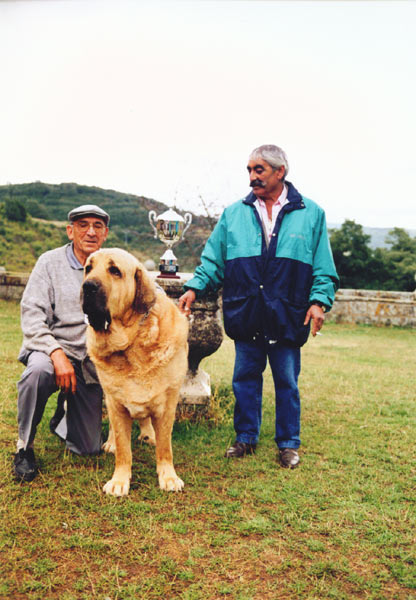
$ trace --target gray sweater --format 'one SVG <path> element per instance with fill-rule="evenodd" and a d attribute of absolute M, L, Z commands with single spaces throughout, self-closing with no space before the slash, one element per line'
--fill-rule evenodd
<path fill-rule="evenodd" d="M 83 360 L 86 355 L 86 326 L 80 300 L 80 292 L 83 276 L 83 268 L 74 256 L 71 243 L 62 247 L 46 252 L 40 256 L 30 276 L 21 300 L 21 324 L 24 338 L 19 358 L 24 361 L 24 355 L 33 350 L 43 352 L 49 355 L 56 349 L 61 348 L 68 357 Z"/>

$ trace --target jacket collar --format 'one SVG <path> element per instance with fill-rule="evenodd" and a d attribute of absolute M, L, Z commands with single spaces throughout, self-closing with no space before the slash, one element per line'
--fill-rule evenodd
<path fill-rule="evenodd" d="M 304 206 L 303 199 L 301 195 L 297 190 L 291 182 L 285 181 L 285 183 L 288 189 L 287 199 L 293 206 L 293 208 L 303 208 Z M 253 205 L 257 198 L 252 191 L 243 199 L 243 203 L 250 205 Z"/>

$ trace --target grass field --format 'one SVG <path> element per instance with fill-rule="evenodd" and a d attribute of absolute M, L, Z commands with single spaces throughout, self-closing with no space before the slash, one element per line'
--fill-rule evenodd
<path fill-rule="evenodd" d="M 43 472 L 30 484 L 15 484 L 10 473 L 16 433 L 15 385 L 22 369 L 15 359 L 20 343 L 18 305 L 0 301 L 0 486 L 1 498 L 0 557 L 0 598 L 77 600 L 214 599 L 246 600 L 281 599 L 416 599 L 415 524 L 416 426 L 415 414 L 416 378 L 416 331 L 327 324 L 322 335 L 310 340 L 304 349 L 301 380 L 302 426 L 301 466 L 293 472 L 279 468 L 273 438 L 273 396 L 270 372 L 266 371 L 263 429 L 256 456 L 228 462 L 222 455 L 234 437 L 230 388 L 234 348 L 228 339 L 218 352 L 204 361 L 216 391 L 210 418 L 196 422 L 182 421 L 175 424 L 173 440 L 176 470 L 185 483 L 184 493 L 168 494 L 158 490 L 153 449 L 134 443 L 133 481 L 129 497 L 121 499 L 105 496 L 100 490 L 112 473 L 113 457 L 84 458 L 69 455 L 57 438 L 49 433 L 48 420 L 55 406 L 51 399 L 35 443 Z"/>

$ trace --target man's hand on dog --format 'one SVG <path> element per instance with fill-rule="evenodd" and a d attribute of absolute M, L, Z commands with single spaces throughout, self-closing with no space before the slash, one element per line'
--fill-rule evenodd
<path fill-rule="evenodd" d="M 178 307 L 184 314 L 189 315 L 191 310 L 191 306 L 194 301 L 195 301 L 196 297 L 196 293 L 192 289 L 188 289 L 179 299 Z"/>

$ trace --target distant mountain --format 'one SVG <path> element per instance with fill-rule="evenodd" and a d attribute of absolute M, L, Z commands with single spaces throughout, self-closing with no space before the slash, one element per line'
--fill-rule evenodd
<path fill-rule="evenodd" d="M 0 264 L 12 269 L 22 270 L 31 268 L 39 255 L 48 249 L 66 241 L 64 226 L 70 209 L 83 204 L 97 204 L 107 211 L 111 217 L 110 235 L 107 241 L 107 245 L 122 247 L 134 253 L 142 261 L 152 258 L 157 265 L 165 248 L 160 241 L 155 240 L 149 223 L 148 216 L 150 210 L 155 210 L 158 216 L 168 208 L 163 203 L 148 198 L 101 188 L 73 183 L 49 184 L 38 181 L 33 183 L 0 185 L 0 217 L 4 215 L 5 201 L 15 199 L 25 206 L 27 212 L 32 218 L 21 224 L 9 222 L 0 223 Z M 193 215 L 192 224 L 186 235 L 186 239 L 174 248 L 181 271 L 193 271 L 199 262 L 201 251 L 215 223 L 215 219 L 211 216 Z M 364 232 L 371 236 L 371 248 L 388 247 L 385 241 L 390 229 L 363 227 Z M 329 228 L 340 228 L 340 224 L 329 224 Z M 407 230 L 411 236 L 416 236 L 416 230 Z"/>
<path fill-rule="evenodd" d="M 389 233 L 394 227 L 387 228 L 383 228 L 367 227 L 363 226 L 363 232 L 366 234 L 371 236 L 370 247 L 374 249 L 384 247 L 389 249 L 389 245 L 385 241 Z M 328 228 L 333 229 L 337 229 L 342 226 L 339 224 L 328 223 Z M 406 229 L 407 233 L 412 237 L 416 237 L 416 230 Z"/>
<path fill-rule="evenodd" d="M 13 199 L 24 205 L 31 218 L 21 228 L 5 224 L 0 232 L 0 264 L 6 264 L 9 269 L 22 269 L 32 267 L 36 259 L 47 248 L 50 240 L 53 244 L 56 239 L 66 240 L 66 235 L 62 228 L 66 223 L 69 210 L 82 204 L 98 204 L 111 215 L 110 234 L 106 244 L 124 248 L 136 254 L 141 261 L 152 259 L 158 265 L 160 257 L 167 248 L 158 240 L 154 239 L 154 235 L 148 219 L 149 211 L 154 210 L 158 216 L 169 208 L 162 203 L 142 196 L 137 196 L 91 186 L 79 185 L 75 183 L 49 184 L 38 181 L 33 183 L 0 186 L 0 216 L 6 201 Z M 192 224 L 187 233 L 185 240 L 173 248 L 178 260 L 181 271 L 193 271 L 197 264 L 203 247 L 212 229 L 212 220 L 207 217 L 193 215 Z M 40 218 L 51 233 L 46 233 L 46 229 L 36 230 L 42 224 L 32 220 Z M 15 259 L 11 260 L 13 246 L 16 250 Z M 54 236 L 56 227 L 60 230 L 59 237 Z M 23 238 L 26 245 L 24 252 L 22 244 Z"/>

